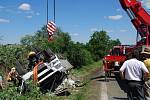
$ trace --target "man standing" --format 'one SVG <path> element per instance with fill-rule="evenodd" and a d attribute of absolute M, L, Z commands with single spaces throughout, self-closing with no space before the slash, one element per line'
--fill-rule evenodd
<path fill-rule="evenodd" d="M 147 49 L 146 47 L 142 53 L 143 57 L 145 58 L 144 63 L 145 65 L 149 71 L 150 72 L 150 49 L 148 46 Z M 150 100 L 150 74 L 149 72 L 146 80 L 145 81 L 144 90 L 145 94 L 145 98 L 146 100 Z"/>
<path fill-rule="evenodd" d="M 133 98 L 136 98 L 138 100 L 145 100 L 144 93 L 144 88 L 143 90 L 144 83 L 142 77 L 143 79 L 143 73 L 145 77 L 149 72 L 147 68 L 146 67 L 143 62 L 136 59 L 137 58 L 135 54 L 130 54 L 133 56 L 130 56 L 131 58 L 123 63 L 122 67 L 121 65 L 120 72 L 121 78 L 126 80 L 127 82 L 128 89 L 127 90 L 127 94 L 128 100 L 133 100 Z"/>

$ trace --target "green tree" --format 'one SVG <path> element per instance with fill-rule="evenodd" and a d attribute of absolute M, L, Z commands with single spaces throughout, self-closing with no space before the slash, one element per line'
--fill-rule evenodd
<path fill-rule="evenodd" d="M 97 31 L 93 33 L 93 36 L 92 34 L 90 41 L 89 39 L 88 47 L 91 52 L 94 59 L 95 60 L 97 61 L 98 60 L 102 58 L 105 54 L 107 50 L 107 45 L 109 44 L 109 40 L 110 38 L 106 33 L 105 31 L 101 31 L 99 32 Z"/>
<path fill-rule="evenodd" d="M 92 57 L 90 52 L 86 49 L 85 48 L 83 45 L 78 42 L 76 44 L 72 43 L 69 45 L 69 49 L 67 53 L 67 57 L 72 65 L 75 67 L 73 68 L 79 68 L 83 66 L 84 65 L 91 64 L 93 61 Z"/>
<path fill-rule="evenodd" d="M 114 46 L 122 44 L 121 43 L 119 39 L 115 39 L 117 40 L 111 40 L 109 41 L 108 50 L 112 49 L 113 47 Z"/>
<path fill-rule="evenodd" d="M 106 55 L 108 53 L 109 49 L 110 49 L 115 45 L 121 44 L 120 43 L 119 39 L 115 40 L 111 40 L 109 36 L 107 35 L 106 31 L 102 31 L 104 30 L 97 32 L 99 31 L 97 31 L 93 33 L 93 36 L 92 34 L 90 41 L 89 39 L 89 43 L 87 43 L 87 47 L 88 49 L 92 54 L 94 60 L 96 61 L 104 57 L 104 55 Z"/>
<path fill-rule="evenodd" d="M 25 50 L 26 52 L 25 47 L 25 46 L 13 44 L 8 44 L 6 45 L 1 45 L 0 48 L 0 61 L 3 62 L 4 62 L 5 66 L 9 67 L 10 68 L 15 66 L 15 64 L 16 60 L 20 60 L 23 61 L 26 55 L 25 54 Z"/>
<path fill-rule="evenodd" d="M 33 36 L 29 35 L 25 35 L 25 36 L 21 38 L 20 43 L 23 45 L 31 46 L 33 44 L 34 38 Z"/>

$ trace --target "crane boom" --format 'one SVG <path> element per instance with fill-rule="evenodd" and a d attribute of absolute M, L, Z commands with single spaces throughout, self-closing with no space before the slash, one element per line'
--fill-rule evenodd
<path fill-rule="evenodd" d="M 145 10 L 142 6 L 141 2 L 138 0 L 119 0 L 122 7 L 127 13 L 131 20 L 131 21 L 139 34 L 140 34 L 141 38 L 145 38 L 145 43 L 142 44 L 149 45 L 150 40 L 149 42 L 149 40 L 150 36 L 149 38 L 150 28 L 150 16 Z"/>
<path fill-rule="evenodd" d="M 142 36 L 141 37 L 141 40 L 137 41 L 136 45 L 121 45 L 115 46 L 111 49 L 109 54 L 104 57 L 103 61 L 103 65 L 105 73 L 105 79 L 106 81 L 107 77 L 111 75 L 111 71 L 112 72 L 114 73 L 119 86 L 120 86 L 121 89 L 125 91 L 123 92 L 127 92 L 127 89 L 126 82 L 125 82 L 120 79 L 120 75 L 117 73 L 122 65 L 130 56 L 131 59 L 132 55 L 130 54 L 135 54 L 137 58 L 138 59 L 142 61 L 143 59 L 141 52 L 143 52 L 145 47 L 150 47 L 150 34 L 149 36 L 150 30 L 150 16 L 142 6 L 142 3 L 138 0 L 119 0 L 122 7 L 127 13 L 130 18 L 132 23 L 137 31 L 138 35 Z"/>

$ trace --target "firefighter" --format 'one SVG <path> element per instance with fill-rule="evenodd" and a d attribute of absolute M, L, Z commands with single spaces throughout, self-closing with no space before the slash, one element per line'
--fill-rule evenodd
<path fill-rule="evenodd" d="M 143 61 L 145 65 L 149 71 L 150 72 L 150 48 L 148 47 L 144 48 L 144 51 L 142 53 L 143 57 L 144 55 L 145 60 Z M 145 81 L 144 89 L 145 95 L 145 100 L 150 100 L 150 73 L 147 75 L 147 77 Z"/>
<path fill-rule="evenodd" d="M 11 70 L 8 75 L 7 77 L 7 81 L 9 82 L 13 82 L 16 86 L 18 81 L 20 85 L 21 83 L 21 79 L 14 66 L 12 69 L 11 67 Z"/>
<path fill-rule="evenodd" d="M 28 71 L 31 71 L 38 62 L 38 57 L 37 57 L 35 52 L 31 51 L 33 52 L 29 52 L 28 57 L 29 62 L 28 67 Z"/>

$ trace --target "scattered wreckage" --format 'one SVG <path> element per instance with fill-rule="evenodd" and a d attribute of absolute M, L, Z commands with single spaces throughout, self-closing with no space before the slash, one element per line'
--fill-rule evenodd
<path fill-rule="evenodd" d="M 36 55 L 39 59 L 44 58 L 44 60 L 43 61 L 39 61 L 33 69 L 34 70 L 28 71 L 24 70 L 22 66 L 18 60 L 16 63 L 16 69 L 19 74 L 22 78 L 22 83 L 20 87 L 21 88 L 20 94 L 26 87 L 26 81 L 27 81 L 32 78 L 33 78 L 33 82 L 39 86 L 41 91 L 44 93 L 48 92 L 48 91 L 52 92 L 56 94 L 63 92 L 69 87 L 74 88 L 80 84 L 80 81 L 75 81 L 72 79 L 68 77 L 68 72 L 73 66 L 66 60 L 61 60 L 49 49 L 41 52 L 37 51 L 39 52 L 36 51 Z"/>

